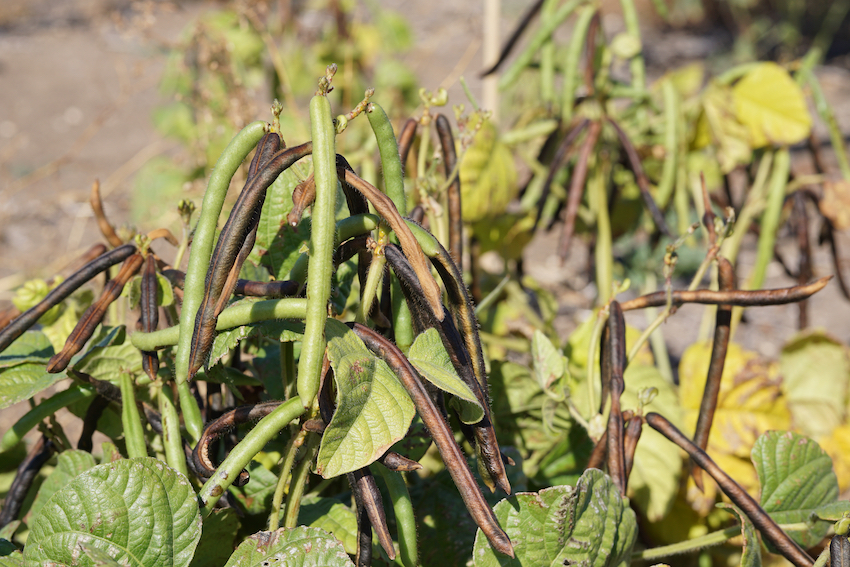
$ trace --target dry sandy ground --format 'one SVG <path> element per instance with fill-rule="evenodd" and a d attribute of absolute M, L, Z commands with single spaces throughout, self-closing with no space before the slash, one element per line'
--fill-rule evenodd
<path fill-rule="evenodd" d="M 49 276 L 99 237 L 87 200 L 92 179 L 102 179 L 107 212 L 119 224 L 126 222 L 132 175 L 147 159 L 158 154 L 174 155 L 176 145 L 160 138 L 151 125 L 150 111 L 163 101 L 155 88 L 164 62 L 164 49 L 193 17 L 214 5 L 198 2 L 171 4 L 117 0 L 3 0 L 0 8 L 0 303 L 7 300 L 26 276 Z M 455 79 L 463 72 L 470 80 L 473 91 L 480 94 L 480 83 L 474 77 L 482 66 L 482 2 L 416 2 L 384 0 L 377 3 L 405 14 L 415 30 L 416 46 L 406 59 L 426 87 L 433 88 L 447 80 L 453 100 L 463 100 Z M 542 236 L 529 249 L 526 270 L 563 299 L 558 326 L 566 332 L 587 315 L 588 300 L 593 294 L 582 271 L 581 254 L 577 254 L 563 268 L 554 256 L 552 236 Z M 796 330 L 796 307 L 789 306 L 751 312 L 748 324 L 737 334 L 740 341 L 768 356 L 776 356 L 781 341 Z M 723 37 L 696 37 L 682 33 L 653 31 L 647 58 L 656 70 L 685 56 L 697 58 L 722 47 Z M 850 307 L 833 284 L 811 302 L 811 324 L 828 328 L 839 340 L 850 343 Z M 837 106 L 839 123 L 850 132 L 850 72 L 835 65 L 819 71 L 830 101 Z M 662 328 L 674 355 L 695 339 L 702 308 L 686 307 Z M 506 35 L 527 3 L 516 0 L 503 2 L 502 31 Z M 777 265 L 770 266 L 767 288 L 793 285 Z M 819 276 L 833 272 L 826 254 L 817 253 L 814 272 Z M 5 422 L 20 411 L 14 408 L 3 411 Z M 630 316 L 631 323 L 644 326 L 643 315 Z M 620 19 L 614 14 L 607 22 L 617 28 Z M 742 257 L 743 266 L 753 261 L 751 252 Z"/>

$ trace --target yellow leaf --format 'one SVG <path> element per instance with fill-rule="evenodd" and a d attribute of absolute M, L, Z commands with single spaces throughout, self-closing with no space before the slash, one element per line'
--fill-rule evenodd
<path fill-rule="evenodd" d="M 811 119 L 801 89 L 784 68 L 772 62 L 766 62 L 756 66 L 741 79 L 732 89 L 736 114 L 740 122 L 748 127 L 752 148 L 758 148 L 769 144 L 786 145 L 797 143 L 807 138 L 811 128 Z"/>
<path fill-rule="evenodd" d="M 822 214 L 827 217 L 838 230 L 845 230 L 850 228 L 850 182 L 842 180 L 840 181 L 825 181 L 823 185 L 823 197 L 819 202 L 819 208 Z"/>
<path fill-rule="evenodd" d="M 688 98 L 697 94 L 702 87 L 705 74 L 705 68 L 702 62 L 694 62 L 677 68 L 664 74 L 655 84 L 660 85 L 663 80 L 670 80 L 675 88 L 682 98 Z"/>
<path fill-rule="evenodd" d="M 717 406 L 709 439 L 707 452 L 721 467 L 753 495 L 757 495 L 758 484 L 755 471 L 749 459 L 751 450 L 757 438 L 767 430 L 787 430 L 790 426 L 790 414 L 785 397 L 782 392 L 778 364 L 764 360 L 754 352 L 746 351 L 736 344 L 730 344 L 722 377 Z M 686 435 L 693 436 L 705 385 L 711 352 L 711 343 L 703 342 L 694 344 L 685 351 L 680 362 L 680 399 L 683 409 Z M 694 507 L 703 514 L 710 512 L 716 493 L 716 487 L 710 477 L 704 474 L 705 494 L 700 494 L 690 479 L 688 497 Z"/>
<path fill-rule="evenodd" d="M 829 436 L 822 437 L 818 439 L 818 443 L 828 455 L 832 458 L 834 470 L 838 479 L 839 487 L 841 494 L 845 493 L 850 487 L 850 425 L 844 424 L 834 429 Z"/>
<path fill-rule="evenodd" d="M 474 138 L 472 144 L 463 156 L 460 166 L 460 174 L 463 209 L 463 219 L 467 222 L 474 222 L 500 215 L 506 210 L 508 204 L 518 193 L 517 174 L 510 150 L 498 140 L 496 127 L 487 119 Z"/>
<path fill-rule="evenodd" d="M 728 86 L 712 83 L 705 89 L 702 99 L 702 112 L 698 120 L 693 144 L 695 149 L 700 149 L 713 143 L 716 147 L 716 156 L 723 172 L 727 173 L 739 165 L 749 163 L 751 159 L 751 150 L 747 128 L 739 121 L 735 114 L 732 90 Z"/>

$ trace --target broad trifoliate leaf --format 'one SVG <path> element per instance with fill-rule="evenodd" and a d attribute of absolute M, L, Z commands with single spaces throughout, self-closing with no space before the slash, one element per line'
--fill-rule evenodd
<path fill-rule="evenodd" d="M 97 466 L 77 476 L 44 504 L 39 514 L 33 518 L 24 556 L 28 564 L 67 566 L 96 566 L 90 554 L 79 554 L 82 548 L 94 549 L 123 564 L 135 567 L 177 567 L 189 565 L 201 534 L 201 523 L 196 494 L 187 478 L 153 457 L 118 461 Z"/>
<path fill-rule="evenodd" d="M 328 319 L 326 327 L 327 351 L 333 369 L 337 390 L 336 410 L 323 435 L 317 461 L 317 473 L 326 478 L 331 478 L 366 466 L 375 460 L 405 435 L 415 414 L 415 406 L 404 388 L 385 362 L 368 350 L 356 334 L 344 324 L 333 319 Z"/>

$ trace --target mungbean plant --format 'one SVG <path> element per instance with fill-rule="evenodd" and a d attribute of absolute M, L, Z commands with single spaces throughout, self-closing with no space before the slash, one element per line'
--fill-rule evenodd
<path fill-rule="evenodd" d="M 629 565 L 687 553 L 724 565 L 733 548 L 742 565 L 760 565 L 763 546 L 798 566 L 847 562 L 849 505 L 837 496 L 849 481 L 835 449 L 846 420 L 848 371 L 844 346 L 825 334 L 807 333 L 788 342 L 778 363 L 768 363 L 733 343 L 744 310 L 806 301 L 829 284 L 830 276 L 815 278 L 811 263 L 806 186 L 823 179 L 789 180 L 795 118 L 777 125 L 718 111 L 723 99 L 752 104 L 764 83 L 781 86 L 793 112 L 807 84 L 819 109 L 826 108 L 813 73 L 817 52 L 790 72 L 774 63 L 749 64 L 688 90 L 687 75 L 668 76 L 649 86 L 634 4 L 623 0 L 625 32 L 607 42 L 597 1 L 539 1 L 533 5 L 491 71 L 496 73 L 538 12 L 544 16 L 524 50 L 499 77 L 506 101 L 534 89 L 539 106 L 503 133 L 469 95 L 472 113 L 456 107 L 454 123 L 442 113 L 446 92 L 420 91 L 421 110 L 396 129 L 392 99 L 371 88 L 352 106 L 350 80 L 336 97 L 337 65 L 327 66 L 304 109 L 273 104 L 271 121 L 252 121 L 222 146 L 197 215 L 192 202 L 180 201 L 181 239 L 163 228 L 122 238 L 108 220 L 95 183 L 91 203 L 106 244 L 95 245 L 67 274 L 19 290 L 20 310 L 0 327 L 0 408 L 30 399 L 31 408 L 0 437 L 0 479 L 8 479 L 0 520 L 0 565 L 246 566 L 251 565 Z M 561 224 L 557 256 L 593 241 L 589 272 L 597 291 L 589 318 L 566 338 L 553 327 L 554 300 L 523 274 L 522 252 L 534 233 Z M 660 327 L 684 304 L 706 305 L 705 339 L 684 352 L 676 385 Z M 792 286 L 764 290 L 765 274 L 790 216 L 802 258 Z M 719 180 L 741 165 L 753 165 L 747 195 L 717 214 Z M 759 223 L 755 268 L 748 279 L 736 262 L 744 232 Z M 62 408 L 80 417 L 83 431 L 76 440 L 55 419 Z M 821 206 L 825 235 L 838 265 L 834 231 L 840 218 Z M 496 249 L 506 263 L 496 279 L 481 266 L 486 251 Z M 513 158 L 525 160 L 529 177 L 522 192 Z M 642 278 L 642 292 L 627 294 L 626 275 Z M 173 265 L 157 250 L 166 242 L 178 249 Z M 572 18 L 572 36 L 561 46 L 557 30 Z M 628 63 L 628 83 L 610 73 L 616 63 Z M 637 310 L 648 313 L 644 332 L 631 326 Z M 107 280 L 96 299 L 88 291 L 105 271 Z M 813 361 L 823 362 L 823 379 L 807 376 Z M 369 140 L 345 143 L 357 125 Z M 697 260 L 685 271 L 678 261 L 690 252 Z M 107 437 L 93 457 L 95 431 Z M 236 199 L 226 199 L 231 184 L 243 186 Z M 127 311 L 138 312 L 138 323 L 127 328 Z M 27 452 L 23 442 L 28 433 L 38 438 Z M 275 74 L 286 71 L 277 53 Z M 295 110 L 308 120 L 295 127 Z"/>

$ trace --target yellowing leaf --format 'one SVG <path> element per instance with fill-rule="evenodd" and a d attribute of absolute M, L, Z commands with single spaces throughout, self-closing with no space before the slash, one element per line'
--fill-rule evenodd
<path fill-rule="evenodd" d="M 811 127 L 811 120 L 801 89 L 784 68 L 772 62 L 766 62 L 756 66 L 741 79 L 732 89 L 735 109 L 738 120 L 748 128 L 752 147 L 757 148 L 770 144 L 785 145 L 797 143 L 808 137 Z"/>
<path fill-rule="evenodd" d="M 818 439 L 818 443 L 832 459 L 834 470 L 838 479 L 839 487 L 841 494 L 845 493 L 850 487 L 850 425 L 843 424 L 831 431 L 829 435 Z"/>
<path fill-rule="evenodd" d="M 472 143 L 462 159 L 459 173 L 461 182 L 464 222 L 474 222 L 491 217 L 495 217 L 504 212 L 508 204 L 518 193 L 517 174 L 510 150 L 498 140 L 498 136 L 495 126 L 487 119 L 481 126 Z"/>
<path fill-rule="evenodd" d="M 723 172 L 727 173 L 738 165 L 749 163 L 752 155 L 747 128 L 736 118 L 732 91 L 727 85 L 711 84 L 704 92 L 702 102 L 702 112 L 698 120 L 694 142 L 694 148 L 699 149 L 714 144 L 716 148 L 716 156 Z"/>
<path fill-rule="evenodd" d="M 845 230 L 850 228 L 850 182 L 843 180 L 833 182 L 831 181 L 825 181 L 823 185 L 823 196 L 819 203 L 819 208 L 822 214 L 827 217 L 838 230 Z"/>
<path fill-rule="evenodd" d="M 750 451 L 760 435 L 769 429 L 787 430 L 790 426 L 790 414 L 785 397 L 782 392 L 778 364 L 766 361 L 753 352 L 746 351 L 736 344 L 730 344 L 722 377 L 720 391 L 707 451 L 719 465 L 753 495 L 757 494 L 758 484 L 754 469 L 749 461 Z M 694 343 L 684 352 L 680 364 L 680 398 L 683 409 L 686 435 L 693 436 L 703 394 L 711 353 L 710 342 Z M 688 498 L 700 512 L 707 514 L 713 505 L 716 487 L 707 475 L 703 475 L 706 493 L 702 494 L 689 482 Z"/>
<path fill-rule="evenodd" d="M 669 513 L 679 489 L 679 480 L 682 462 L 682 452 L 661 434 L 650 427 L 644 426 L 636 451 L 633 467 L 629 481 L 629 495 L 633 502 L 645 515 L 650 522 L 659 521 Z M 641 390 L 652 387 L 657 389 L 658 393 L 646 410 L 660 412 L 677 427 L 681 427 L 681 409 L 678 404 L 676 387 L 663 378 L 655 366 L 631 363 L 627 368 L 624 377 L 626 388 L 621 398 L 621 404 L 624 409 L 638 409 L 638 395 Z"/>
<path fill-rule="evenodd" d="M 815 437 L 827 435 L 845 419 L 845 402 L 847 395 L 847 382 L 850 375 L 850 364 L 846 347 L 834 338 L 829 336 L 822 331 L 811 331 L 799 334 L 790 340 L 783 348 L 780 361 L 783 380 L 783 388 L 797 428 L 808 436 Z"/>
<path fill-rule="evenodd" d="M 500 215 L 496 218 L 489 218 L 472 224 L 472 230 L 480 245 L 482 253 L 492 250 L 496 251 L 505 259 L 520 259 L 524 249 L 534 235 L 533 231 L 536 212 L 527 214 L 513 214 L 507 213 Z M 464 201 L 464 211 L 467 206 Z"/>
<path fill-rule="evenodd" d="M 701 62 L 693 62 L 668 72 L 660 79 L 655 84 L 660 85 L 663 80 L 670 80 L 674 87 L 681 97 L 686 98 L 690 97 L 698 93 L 703 84 L 705 73 L 705 65 Z"/>

